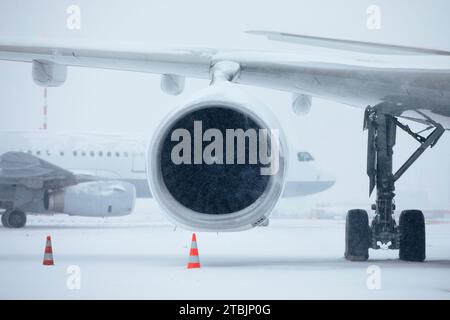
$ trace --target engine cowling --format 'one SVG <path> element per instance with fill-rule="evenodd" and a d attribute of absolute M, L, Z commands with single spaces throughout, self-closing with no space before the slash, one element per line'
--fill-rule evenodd
<path fill-rule="evenodd" d="M 44 208 L 50 212 L 61 213 L 65 213 L 70 215 L 96 217 L 101 217 L 122 216 L 130 214 L 134 208 L 136 194 L 134 185 L 121 181 L 93 181 L 67 187 L 61 190 L 46 192 L 44 196 Z"/>
<path fill-rule="evenodd" d="M 175 224 L 190 230 L 213 231 L 237 231 L 254 227 L 264 222 L 270 214 L 282 194 L 287 168 L 288 151 L 284 135 L 278 122 L 271 112 L 263 104 L 242 92 L 238 87 L 228 83 L 209 87 L 167 116 L 156 131 L 150 144 L 147 170 L 150 187 L 155 198 L 168 216 Z"/>

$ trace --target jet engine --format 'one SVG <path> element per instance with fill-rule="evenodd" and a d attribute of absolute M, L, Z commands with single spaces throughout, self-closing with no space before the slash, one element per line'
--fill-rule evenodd
<path fill-rule="evenodd" d="M 72 215 L 94 217 L 100 217 L 123 216 L 131 213 L 134 207 L 136 194 L 134 185 L 121 181 L 92 181 L 70 186 L 60 190 L 51 191 L 47 191 L 44 196 L 44 208 L 50 212 L 61 213 Z"/>
<path fill-rule="evenodd" d="M 284 135 L 278 122 L 272 113 L 260 102 L 246 94 L 231 83 L 220 83 L 212 86 L 201 92 L 167 116 L 156 131 L 150 144 L 147 171 L 150 188 L 154 196 L 170 219 L 176 224 L 190 230 L 213 231 L 235 231 L 248 229 L 264 223 L 278 201 L 283 191 L 287 168 L 288 151 Z"/>

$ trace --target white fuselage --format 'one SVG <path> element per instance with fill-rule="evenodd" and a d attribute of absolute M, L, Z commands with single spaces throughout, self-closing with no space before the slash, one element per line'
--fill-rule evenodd
<path fill-rule="evenodd" d="M 78 174 L 84 174 L 111 179 L 123 180 L 135 184 L 137 197 L 151 197 L 147 181 L 146 164 L 147 140 L 143 137 L 133 137 L 117 134 L 104 134 L 54 133 L 45 131 L 25 132 L 6 131 L 8 132 L 0 132 L 0 154 L 10 151 L 19 151 L 31 154 L 60 167 Z M 327 189 L 333 185 L 335 181 L 333 177 L 318 168 L 313 158 L 300 159 L 296 157 L 291 162 L 286 189 L 284 195 L 286 197 L 301 196 L 316 193 Z"/>

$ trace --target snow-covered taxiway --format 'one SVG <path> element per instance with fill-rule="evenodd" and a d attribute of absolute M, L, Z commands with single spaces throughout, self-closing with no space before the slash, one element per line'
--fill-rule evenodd
<path fill-rule="evenodd" d="M 423 263 L 409 263 L 398 261 L 396 251 L 370 251 L 371 257 L 367 262 L 357 263 L 344 260 L 344 220 L 318 220 L 272 219 L 269 227 L 237 233 L 198 233 L 197 237 L 202 269 L 186 270 L 191 233 L 179 229 L 175 230 L 156 210 L 141 205 L 136 214 L 127 217 L 111 219 L 92 219 L 66 216 L 30 217 L 28 227 L 17 230 L 0 228 L 0 299 L 22 298 L 63 299 L 105 299 L 109 298 L 142 299 L 344 299 L 348 298 L 365 299 L 390 299 L 394 298 L 431 299 L 450 299 L 450 221 L 440 220 L 427 222 L 427 260 Z M 46 235 L 52 235 L 55 266 L 42 266 Z M 79 275 L 79 291 L 73 285 L 73 277 Z"/>

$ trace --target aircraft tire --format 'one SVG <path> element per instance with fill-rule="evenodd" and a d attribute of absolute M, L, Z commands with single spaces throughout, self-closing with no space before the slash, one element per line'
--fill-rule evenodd
<path fill-rule="evenodd" d="M 369 254 L 370 232 L 368 220 L 368 213 L 364 210 L 358 209 L 354 209 L 348 211 L 346 218 L 345 246 L 345 258 L 350 261 L 365 261 L 369 258 Z"/>
<path fill-rule="evenodd" d="M 9 212 L 5 219 L 8 227 L 11 228 L 21 228 L 25 226 L 27 219 L 26 214 L 22 211 L 17 209 Z"/>
<path fill-rule="evenodd" d="M 424 216 L 421 210 L 406 210 L 401 213 L 399 221 L 400 235 L 400 243 L 399 254 L 400 260 L 409 261 L 421 262 L 425 260 L 426 252 L 425 222 Z"/>
<path fill-rule="evenodd" d="M 10 211 L 5 211 L 1 216 L 1 220 L 2 224 L 5 228 L 9 228 L 8 221 L 8 216 Z"/>

